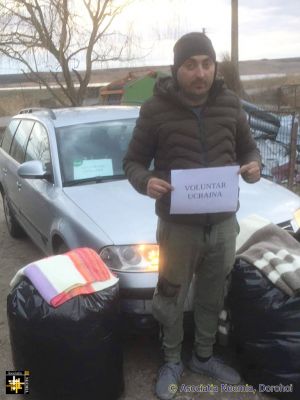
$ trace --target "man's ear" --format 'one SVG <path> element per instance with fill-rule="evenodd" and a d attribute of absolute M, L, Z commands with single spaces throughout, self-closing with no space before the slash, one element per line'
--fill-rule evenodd
<path fill-rule="evenodd" d="M 174 80 L 177 80 L 177 75 L 176 77 L 177 73 L 176 75 L 177 70 L 176 72 L 174 65 L 171 65 L 170 67 L 172 76 Z"/>
<path fill-rule="evenodd" d="M 215 68 L 214 81 L 217 77 L 218 71 L 218 63 L 219 62 L 215 61 Z"/>
<path fill-rule="evenodd" d="M 178 87 L 177 76 L 177 69 L 175 69 L 174 65 L 171 65 L 170 68 L 173 79 L 176 87 Z"/>

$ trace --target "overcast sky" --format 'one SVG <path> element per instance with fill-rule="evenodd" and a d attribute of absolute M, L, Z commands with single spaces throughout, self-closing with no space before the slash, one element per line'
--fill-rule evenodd
<path fill-rule="evenodd" d="M 213 41 L 219 60 L 224 53 L 230 53 L 231 43 L 231 0 L 140 0 L 133 10 L 136 14 L 135 30 L 141 33 L 146 40 L 145 42 L 152 51 L 147 58 L 147 62 L 152 60 L 156 64 L 168 64 L 172 62 L 172 49 L 175 40 L 184 33 L 206 29 L 208 35 Z M 239 0 L 239 60 L 269 58 L 300 57 L 300 0 Z M 140 17 L 144 13 L 144 18 Z M 161 12 L 157 13 L 160 8 Z"/>
<path fill-rule="evenodd" d="M 116 25 L 119 30 L 125 31 L 131 22 L 132 31 L 138 45 L 135 53 L 144 56 L 126 65 L 132 66 L 145 65 L 167 65 L 172 63 L 173 55 L 172 51 L 174 43 L 182 34 L 193 31 L 200 31 L 205 28 L 208 36 L 212 39 L 219 60 L 225 52 L 230 54 L 231 30 L 231 0 L 136 0 L 119 18 Z M 239 0 L 239 56 L 240 60 L 271 58 L 300 57 L 300 0 Z M 19 72 L 17 66 L 13 65 L 8 69 L 6 63 L 2 62 L 0 66 L 0 73 Z M 110 64 L 109 67 L 116 67 L 118 64 Z"/>

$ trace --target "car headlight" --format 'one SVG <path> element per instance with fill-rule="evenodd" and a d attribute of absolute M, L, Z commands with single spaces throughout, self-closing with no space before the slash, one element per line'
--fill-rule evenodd
<path fill-rule="evenodd" d="M 109 268 L 114 270 L 128 272 L 158 272 L 159 250 L 159 246 L 155 244 L 139 244 L 137 245 L 109 246 L 104 248 L 100 253 L 100 257 L 106 264 Z"/>

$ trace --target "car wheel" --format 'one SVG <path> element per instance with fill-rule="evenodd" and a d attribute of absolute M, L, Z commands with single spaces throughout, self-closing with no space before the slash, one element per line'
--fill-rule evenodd
<path fill-rule="evenodd" d="M 22 228 L 14 216 L 9 205 L 9 203 L 7 197 L 5 193 L 3 193 L 3 204 L 4 212 L 7 228 L 9 232 L 10 235 L 14 238 L 19 238 L 24 236 L 25 234 L 24 230 Z"/>

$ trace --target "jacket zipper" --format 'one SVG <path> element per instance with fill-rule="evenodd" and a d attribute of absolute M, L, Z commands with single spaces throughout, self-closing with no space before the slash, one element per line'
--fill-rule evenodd
<path fill-rule="evenodd" d="M 207 154 L 207 149 L 206 142 L 204 125 L 202 119 L 203 109 L 201 110 L 200 115 L 200 117 L 197 113 L 197 112 L 192 109 L 191 110 L 191 111 L 196 118 L 197 120 L 199 131 L 199 138 L 202 145 L 203 153 L 203 162 L 205 167 L 209 166 L 208 165 Z"/>
<path fill-rule="evenodd" d="M 200 136 L 199 134 L 200 141 L 202 145 L 203 151 L 203 158 L 204 166 L 208 168 L 207 149 L 206 142 L 204 125 L 202 120 L 203 114 L 204 109 L 202 109 L 200 113 L 200 117 L 194 110 L 191 110 L 194 115 L 196 116 L 198 124 L 199 130 Z M 206 214 L 204 228 L 204 240 L 208 242 L 209 238 L 211 231 L 212 226 L 209 214 Z"/>

